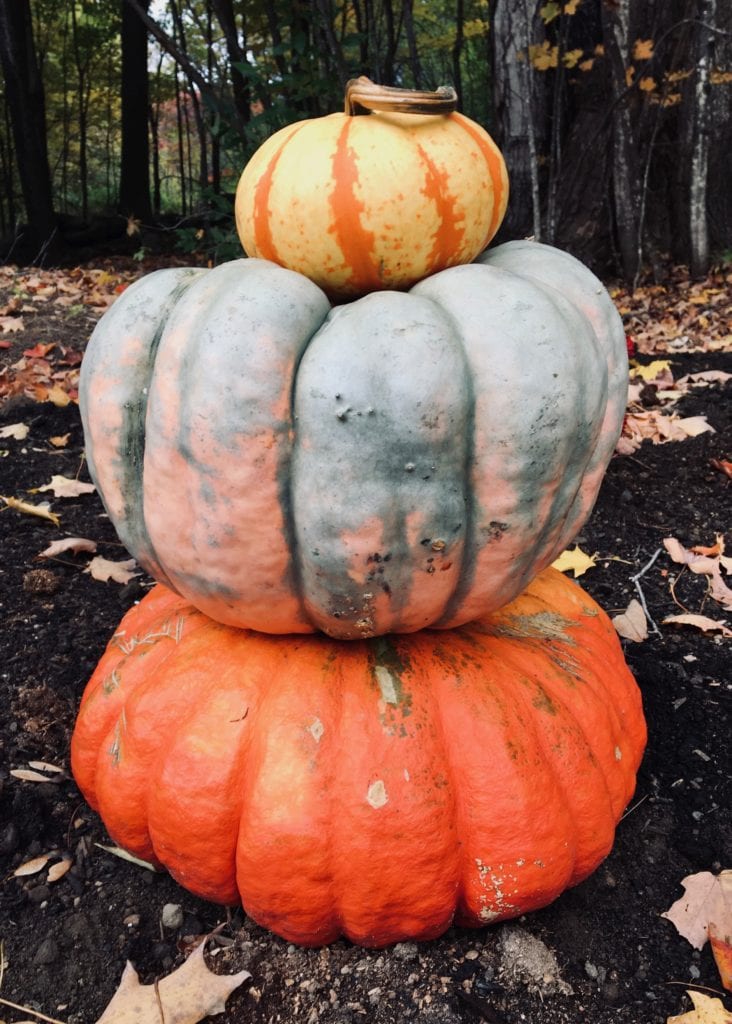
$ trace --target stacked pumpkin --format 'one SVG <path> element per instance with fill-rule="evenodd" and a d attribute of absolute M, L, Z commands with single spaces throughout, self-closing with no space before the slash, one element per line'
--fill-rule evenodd
<path fill-rule="evenodd" d="M 627 360 L 622 327 L 606 291 L 592 273 L 567 254 L 530 242 L 510 242 L 474 259 L 496 231 L 506 206 L 507 178 L 499 151 L 481 128 L 452 111 L 455 95 L 406 93 L 358 81 L 350 86 L 346 114 L 290 126 L 267 141 L 245 170 L 237 197 L 237 221 L 249 258 L 212 269 L 159 270 L 129 288 L 98 324 L 85 356 L 80 395 L 90 470 L 123 543 L 160 583 L 121 623 L 84 694 L 71 749 L 77 782 L 120 846 L 168 868 L 181 885 L 210 900 L 241 903 L 253 918 L 291 941 L 320 945 L 342 934 L 367 946 L 439 935 L 454 921 L 476 926 L 541 907 L 594 870 L 611 848 L 615 826 L 631 794 L 646 735 L 639 695 L 607 616 L 580 589 L 548 566 L 586 521 L 619 432 L 625 403 Z"/>

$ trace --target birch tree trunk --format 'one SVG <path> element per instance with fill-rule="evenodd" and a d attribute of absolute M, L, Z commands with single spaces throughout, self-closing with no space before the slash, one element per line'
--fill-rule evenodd
<path fill-rule="evenodd" d="M 528 48 L 532 38 L 532 4 L 527 0 L 496 0 L 491 25 L 491 35 L 493 51 L 493 93 L 499 132 L 499 142 L 507 165 L 510 183 L 510 200 L 502 232 L 507 237 L 522 237 L 532 233 L 538 241 L 541 237 L 540 189 L 539 185 L 537 124 L 541 122 L 537 114 L 537 101 L 533 69 L 529 61 Z"/>
<path fill-rule="evenodd" d="M 630 0 L 602 0 L 601 13 L 605 49 L 609 62 L 614 106 L 613 119 L 613 153 L 612 168 L 613 202 L 617 238 L 623 274 L 626 281 L 632 283 L 636 278 L 640 260 L 640 242 L 638 232 L 639 193 L 637 156 L 638 148 L 633 126 L 625 71 L 629 63 L 629 26 Z"/>
<path fill-rule="evenodd" d="M 707 188 L 709 153 L 710 75 L 714 46 L 713 28 L 716 24 L 717 0 L 699 0 L 698 21 L 695 27 L 695 46 L 696 68 L 694 83 L 694 95 L 689 197 L 690 264 L 692 277 L 697 278 L 705 276 L 709 261 L 709 238 L 707 214 Z"/>

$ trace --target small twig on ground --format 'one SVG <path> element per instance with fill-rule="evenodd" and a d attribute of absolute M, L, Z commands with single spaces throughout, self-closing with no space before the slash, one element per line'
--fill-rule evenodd
<path fill-rule="evenodd" d="M 676 985 L 703 991 L 715 994 L 722 997 L 726 997 L 728 993 L 719 989 L 706 986 L 700 985 L 694 981 L 687 981 L 670 980 L 665 982 L 666 985 Z"/>
<path fill-rule="evenodd" d="M 158 1006 L 160 1016 L 161 1024 L 165 1024 L 165 1019 L 164 1010 L 161 998 L 159 989 L 159 985 L 157 977 L 154 980 L 154 990 Z"/>
<path fill-rule="evenodd" d="M 625 811 L 620 820 L 621 821 L 630 815 L 648 799 L 648 794 L 646 794 L 641 798 L 633 805 Z"/>
<path fill-rule="evenodd" d="M 651 558 L 647 563 L 635 576 L 631 577 L 631 581 L 634 585 L 639 595 L 641 605 L 651 628 L 651 631 L 660 636 L 662 635 L 660 630 L 651 616 L 647 606 L 644 594 L 639 581 L 650 569 L 653 565 L 663 549 L 657 549 Z"/>
<path fill-rule="evenodd" d="M 65 1023 L 26 1006 L 20 1005 L 0 997 L 0 1004 L 1 1004 L 16 1010 L 32 1014 L 36 1017 L 51 1024 L 65 1024 Z"/>
<path fill-rule="evenodd" d="M 675 588 L 681 576 L 686 568 L 684 564 L 676 577 L 672 581 L 669 586 L 670 592 L 674 603 L 686 613 L 690 612 L 677 598 L 675 592 Z"/>

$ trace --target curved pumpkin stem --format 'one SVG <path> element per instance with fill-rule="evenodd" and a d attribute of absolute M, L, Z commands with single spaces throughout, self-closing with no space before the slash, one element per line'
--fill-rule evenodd
<path fill-rule="evenodd" d="M 420 114 L 447 114 L 457 110 L 457 93 L 451 86 L 442 86 L 434 92 L 411 90 L 378 85 L 364 75 L 347 83 L 345 97 L 345 113 L 350 116 L 364 115 L 374 111 L 381 111 Z"/>

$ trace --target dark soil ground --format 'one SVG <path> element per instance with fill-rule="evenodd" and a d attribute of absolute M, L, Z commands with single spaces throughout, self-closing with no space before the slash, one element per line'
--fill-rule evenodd
<path fill-rule="evenodd" d="M 626 655 L 642 690 L 650 736 L 634 800 L 619 826 L 614 850 L 594 876 L 546 909 L 518 921 L 519 934 L 538 938 L 555 953 L 570 995 L 509 977 L 503 949 L 505 925 L 474 931 L 454 929 L 437 941 L 370 952 L 342 942 L 321 950 L 299 950 L 256 926 L 238 909 L 226 910 L 191 897 L 164 874 L 154 874 L 100 849 L 110 842 L 98 817 L 87 808 L 67 771 L 44 783 L 20 780 L 9 772 L 39 760 L 67 768 L 69 739 L 82 688 L 123 613 L 143 593 L 144 578 L 124 586 L 96 581 L 82 571 L 89 558 L 74 555 L 43 563 L 35 556 L 59 536 L 93 537 L 105 558 L 125 557 L 96 495 L 53 501 L 62 528 L 6 508 L 0 515 L 0 860 L 0 997 L 66 1022 L 94 1022 L 113 994 L 127 958 L 147 983 L 179 964 L 191 939 L 226 921 L 210 961 L 219 972 L 247 968 L 254 977 L 231 997 L 221 1021 L 259 1023 L 281 1021 L 390 1024 L 410 1020 L 446 1024 L 543 1022 L 658 1024 L 689 1007 L 683 986 L 721 987 L 709 947 L 698 953 L 660 916 L 681 893 L 680 880 L 692 872 L 732 867 L 732 805 L 729 792 L 730 708 L 729 640 L 666 626 L 643 643 L 626 644 Z M 601 560 L 581 583 L 612 614 L 624 608 L 635 592 L 631 579 L 670 535 L 687 545 L 708 544 L 730 527 L 732 484 L 708 460 L 732 457 L 732 412 L 728 392 L 716 385 L 683 399 L 678 411 L 685 415 L 705 414 L 716 430 L 678 444 L 644 445 L 635 456 L 613 458 L 593 517 L 579 540 L 585 550 L 624 561 Z M 39 500 L 26 492 L 58 474 L 86 478 L 78 408 L 15 398 L 0 411 L 0 425 L 22 421 L 31 427 L 26 440 L 0 440 L 0 494 Z M 9 363 L 25 345 L 53 339 L 78 350 L 91 327 L 88 314 L 28 323 L 24 338 L 0 354 Z M 654 620 L 679 611 L 668 586 L 680 569 L 663 552 L 641 583 Z M 724 619 L 723 611 L 705 598 L 705 579 L 685 572 L 676 585 L 676 597 L 689 609 Z M 49 881 L 46 868 L 29 877 L 12 876 L 19 864 L 52 851 L 71 855 L 74 865 L 59 881 Z M 673 373 L 732 367 L 729 354 L 673 355 Z M 0 1020 L 28 1020 L 32 1014 L 0 1005 Z M 176 927 L 161 923 L 165 904 L 181 907 Z M 68 447 L 54 450 L 48 438 L 70 433 Z"/>

